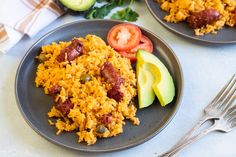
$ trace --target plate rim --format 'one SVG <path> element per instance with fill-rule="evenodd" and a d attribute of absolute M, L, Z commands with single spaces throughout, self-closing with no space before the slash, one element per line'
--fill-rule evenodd
<path fill-rule="evenodd" d="M 65 144 L 61 142 L 55 140 L 49 136 L 48 136 L 42 132 L 32 123 L 26 115 L 23 109 L 20 101 L 19 98 L 18 89 L 17 91 L 19 73 L 23 64 L 24 63 L 26 58 L 31 51 L 34 47 L 35 45 L 55 32 L 68 26 L 75 24 L 85 23 L 92 22 L 102 22 L 100 21 L 108 22 L 127 23 L 129 22 L 118 21 L 120 20 L 100 19 L 96 19 L 94 20 L 81 20 L 67 23 L 55 28 L 41 36 L 41 37 L 30 46 L 22 58 L 18 66 L 16 73 L 15 80 L 15 84 L 14 88 L 15 92 L 15 97 L 18 108 L 20 110 L 21 114 L 28 125 L 39 135 L 48 141 L 59 146 L 63 146 L 63 147 L 81 152 L 92 153 L 105 153 L 110 152 L 119 151 L 134 147 L 143 143 L 151 139 L 161 132 L 162 130 L 166 128 L 173 119 L 180 108 L 183 97 L 184 89 L 184 77 L 182 67 L 180 63 L 178 58 L 170 46 L 162 39 L 161 38 L 145 28 L 136 24 L 134 25 L 137 25 L 143 30 L 149 33 L 162 42 L 169 49 L 175 60 L 178 66 L 180 74 L 180 80 L 181 84 L 180 88 L 180 93 L 178 98 L 175 103 L 176 107 L 174 109 L 173 113 L 170 117 L 165 123 L 165 124 L 153 133 L 148 136 L 137 142 L 115 148 L 97 150 L 81 149 L 72 147 Z"/>
<path fill-rule="evenodd" d="M 177 34 L 178 35 L 179 35 L 188 39 L 188 38 L 194 41 L 194 40 L 199 42 L 211 44 L 235 44 L 236 42 L 236 40 L 232 41 L 215 41 L 203 39 L 197 38 L 198 37 L 188 35 L 184 33 L 182 33 L 169 26 L 161 19 L 157 16 L 151 8 L 151 6 L 150 6 L 148 1 L 151 1 L 149 0 L 145 0 L 145 2 L 147 6 L 149 11 L 156 20 L 157 21 L 163 26 L 169 30 Z M 158 6 L 158 3 L 157 4 Z"/>

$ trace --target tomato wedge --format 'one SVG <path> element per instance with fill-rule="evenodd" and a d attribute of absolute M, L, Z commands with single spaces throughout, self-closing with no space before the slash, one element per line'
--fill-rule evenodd
<path fill-rule="evenodd" d="M 153 45 L 150 39 L 144 35 L 142 35 L 139 45 L 138 45 L 132 49 L 127 51 L 121 51 L 117 52 L 121 54 L 120 55 L 123 57 L 129 58 L 131 62 L 135 62 L 136 60 L 136 53 L 139 49 L 144 50 L 151 53 L 153 52 Z"/>
<path fill-rule="evenodd" d="M 109 45 L 113 48 L 118 51 L 126 51 L 131 49 L 137 46 L 140 42 L 142 34 L 140 28 L 134 25 L 126 23 L 122 24 L 119 24 L 112 27 L 108 33 L 107 40 Z"/>

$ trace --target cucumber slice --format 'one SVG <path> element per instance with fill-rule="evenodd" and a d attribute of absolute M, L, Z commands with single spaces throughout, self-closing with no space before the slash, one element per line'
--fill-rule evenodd
<path fill-rule="evenodd" d="M 85 11 L 87 10 L 95 4 L 96 0 L 59 0 L 60 3 L 69 9 L 75 11 Z"/>

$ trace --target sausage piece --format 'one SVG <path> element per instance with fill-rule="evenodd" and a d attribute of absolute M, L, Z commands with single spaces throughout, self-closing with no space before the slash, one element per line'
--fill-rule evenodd
<path fill-rule="evenodd" d="M 60 92 L 61 88 L 59 85 L 56 85 L 48 89 L 49 94 L 52 95 L 58 94 Z"/>
<path fill-rule="evenodd" d="M 101 74 L 104 79 L 113 86 L 115 86 L 119 87 L 124 81 L 124 80 L 120 75 L 118 70 L 114 68 L 112 64 L 109 62 L 105 62 L 102 67 L 101 70 Z"/>
<path fill-rule="evenodd" d="M 113 99 L 117 101 L 117 102 L 122 101 L 120 100 L 124 97 L 124 93 L 120 90 L 120 86 L 124 81 L 124 80 L 120 75 L 118 70 L 114 68 L 112 64 L 109 62 L 105 62 L 102 67 L 101 70 L 101 74 L 102 76 L 105 80 L 106 81 L 112 85 L 112 87 L 109 91 L 108 89 L 107 95 L 108 97 Z"/>
<path fill-rule="evenodd" d="M 236 26 L 236 9 L 235 7 L 233 14 L 234 14 L 233 17 L 234 22 L 234 26 Z"/>
<path fill-rule="evenodd" d="M 66 60 L 67 59 L 68 61 L 72 61 L 78 57 L 82 55 L 83 48 L 83 44 L 82 43 L 79 39 L 75 38 L 74 38 L 69 46 L 68 45 L 65 49 L 61 50 L 60 54 L 57 56 L 57 60 L 58 62 L 62 62 Z"/>
<path fill-rule="evenodd" d="M 61 99 L 60 99 L 56 102 L 55 106 L 57 110 L 58 109 L 62 114 L 66 116 L 67 115 L 69 114 L 71 108 L 72 109 L 74 107 L 73 103 L 68 99 L 64 102 L 63 103 Z"/>
<path fill-rule="evenodd" d="M 101 119 L 101 122 L 106 125 L 112 123 L 112 116 L 109 114 L 105 114 L 107 115 L 103 115 Z"/>
<path fill-rule="evenodd" d="M 109 91 L 108 89 L 107 95 L 108 97 L 117 101 L 118 102 L 120 102 L 124 96 L 124 94 L 120 89 L 119 87 L 115 86 L 113 86 Z"/>
<path fill-rule="evenodd" d="M 213 9 L 208 9 L 198 12 L 194 13 L 187 18 L 187 22 L 190 27 L 194 29 L 199 28 L 203 26 L 207 26 L 205 25 L 210 24 L 218 20 L 219 20 L 220 16 L 220 14 L 217 10 Z"/>

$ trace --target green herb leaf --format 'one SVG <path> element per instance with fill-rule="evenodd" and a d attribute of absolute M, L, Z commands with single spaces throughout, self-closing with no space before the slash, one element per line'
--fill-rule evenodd
<path fill-rule="evenodd" d="M 120 6 L 129 5 L 129 6 L 135 1 L 139 1 L 137 0 L 97 0 L 98 3 L 105 2 L 107 3 L 100 7 L 95 7 L 91 9 L 85 14 L 85 18 L 90 19 L 102 19 L 110 13 L 112 9 L 113 9 Z M 129 7 L 125 9 L 117 12 L 118 13 L 113 14 L 112 17 L 114 19 L 130 21 L 136 21 L 139 15 L 131 9 Z"/>
<path fill-rule="evenodd" d="M 106 2 L 106 0 L 96 0 L 96 2 L 101 3 L 102 2 Z"/>
<path fill-rule="evenodd" d="M 130 21 L 132 22 L 137 21 L 138 17 L 139 17 L 138 13 L 134 11 L 129 7 L 127 8 L 126 8 L 116 12 L 116 13 L 113 14 L 111 18 L 114 19 L 125 21 Z"/>
<path fill-rule="evenodd" d="M 105 2 L 116 4 L 117 6 L 121 6 L 126 4 L 130 4 L 134 1 L 136 0 L 97 0 L 98 3 Z"/>
<path fill-rule="evenodd" d="M 125 4 L 127 0 L 108 0 L 108 2 L 112 3 L 118 6 L 121 6 Z M 128 1 L 129 1 L 130 0 L 128 0 Z"/>
<path fill-rule="evenodd" d="M 86 13 L 85 18 L 90 19 L 102 19 L 110 13 L 112 9 L 114 9 L 116 6 L 113 4 L 106 4 L 101 7 L 94 7 L 93 9 Z"/>

